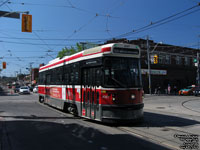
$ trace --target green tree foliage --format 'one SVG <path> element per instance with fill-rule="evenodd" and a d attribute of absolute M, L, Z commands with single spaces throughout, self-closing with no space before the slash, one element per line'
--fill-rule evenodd
<path fill-rule="evenodd" d="M 63 58 L 64 56 L 68 56 L 74 54 L 83 50 L 83 48 L 81 44 L 77 43 L 76 46 L 76 47 L 71 46 L 71 48 L 64 47 L 61 51 L 58 52 L 57 58 Z"/>

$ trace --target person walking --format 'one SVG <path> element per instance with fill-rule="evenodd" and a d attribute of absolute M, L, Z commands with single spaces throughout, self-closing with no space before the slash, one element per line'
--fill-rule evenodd
<path fill-rule="evenodd" d="M 168 84 L 168 95 L 170 95 L 171 89 L 170 84 Z"/>
<path fill-rule="evenodd" d="M 177 88 L 175 84 L 174 89 L 174 94 L 176 95 L 177 92 Z"/>

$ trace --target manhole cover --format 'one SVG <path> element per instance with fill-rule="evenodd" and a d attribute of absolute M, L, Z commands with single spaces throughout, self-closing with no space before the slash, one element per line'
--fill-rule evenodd
<path fill-rule="evenodd" d="M 165 109 L 165 107 L 155 107 L 158 109 Z"/>
<path fill-rule="evenodd" d="M 169 129 L 163 128 L 165 129 L 161 129 L 161 131 L 169 131 Z"/>

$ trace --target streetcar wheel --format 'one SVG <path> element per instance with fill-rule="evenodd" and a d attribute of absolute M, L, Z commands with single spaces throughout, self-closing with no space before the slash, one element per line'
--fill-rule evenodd
<path fill-rule="evenodd" d="M 43 96 L 39 96 L 39 101 L 40 103 L 44 103 L 44 97 Z"/>

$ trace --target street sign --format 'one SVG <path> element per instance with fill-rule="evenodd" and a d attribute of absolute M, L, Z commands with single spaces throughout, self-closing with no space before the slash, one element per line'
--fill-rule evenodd
<path fill-rule="evenodd" d="M 22 14 L 22 32 L 32 32 L 32 15 L 24 14 Z"/>
<path fill-rule="evenodd" d="M 15 12 L 1 11 L 0 12 L 0 17 L 7 17 L 11 18 L 20 19 L 20 13 Z"/>

